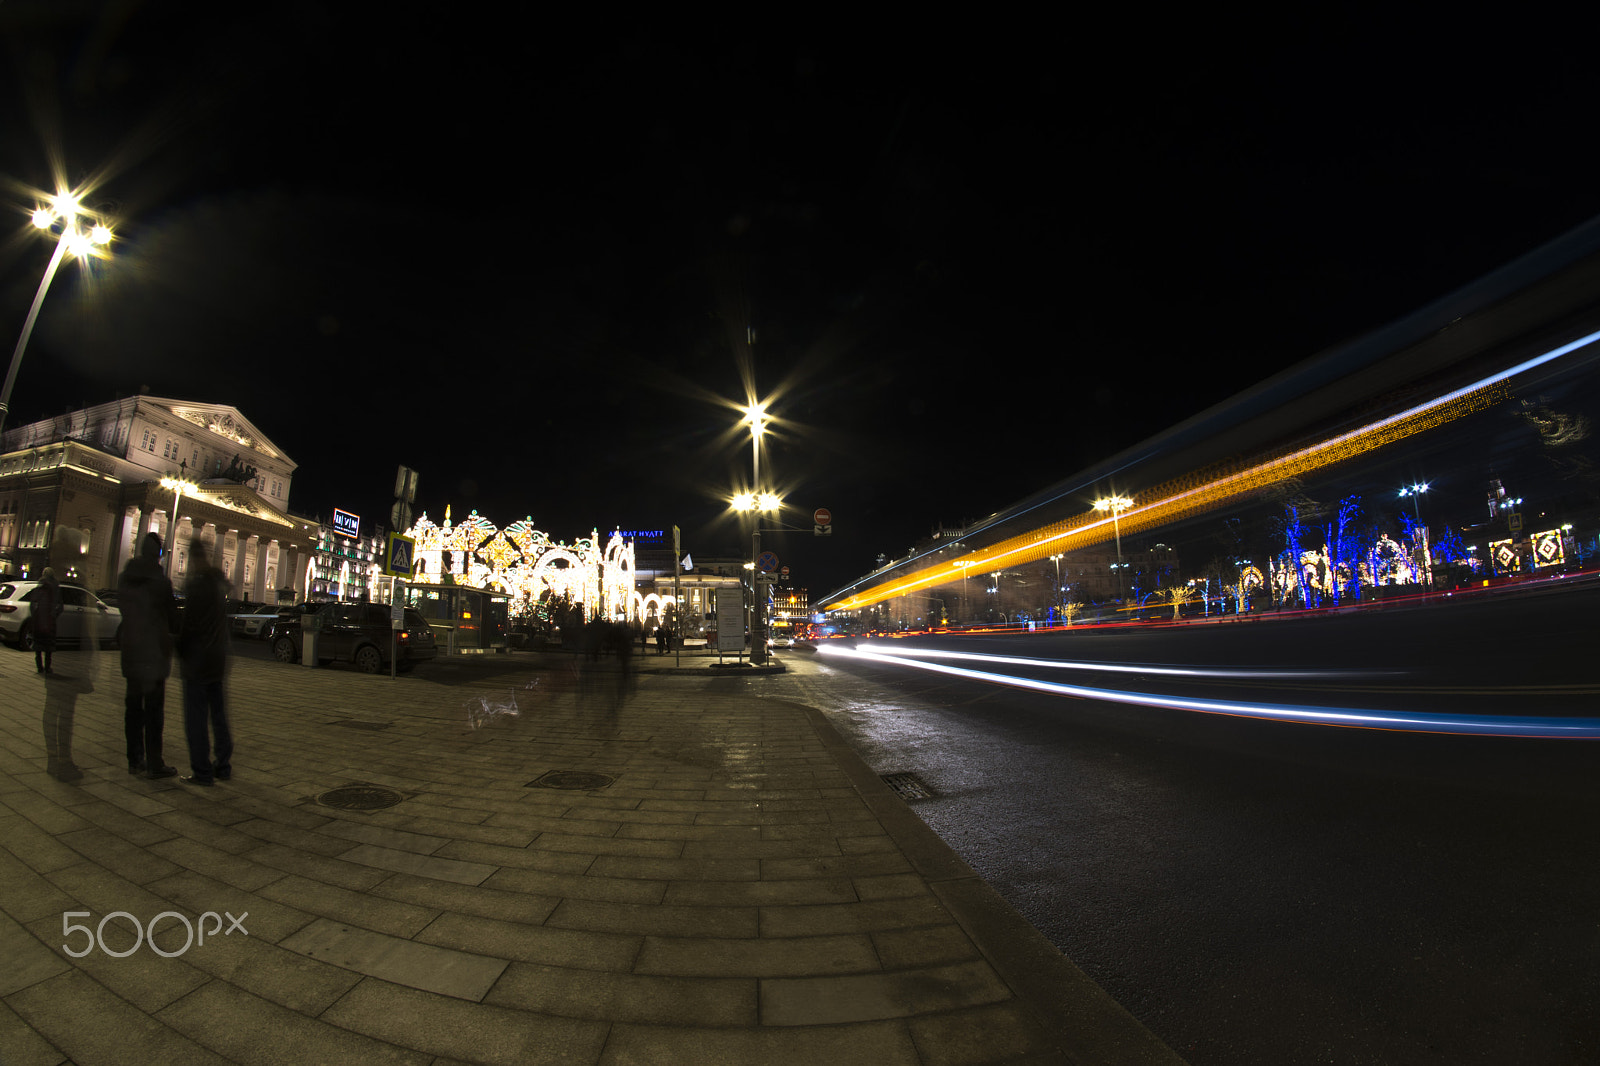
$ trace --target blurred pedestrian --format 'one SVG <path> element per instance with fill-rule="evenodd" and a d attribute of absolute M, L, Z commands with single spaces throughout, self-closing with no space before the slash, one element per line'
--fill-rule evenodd
<path fill-rule="evenodd" d="M 233 744 L 223 691 L 229 653 L 229 629 L 225 605 L 228 583 L 220 570 L 211 564 L 202 544 L 196 543 L 191 548 L 189 575 L 185 585 L 185 602 L 177 642 L 183 688 L 184 723 L 191 772 L 180 779 L 187 783 L 205 786 L 230 779 Z M 216 756 L 212 759 L 213 736 Z"/>
<path fill-rule="evenodd" d="M 174 633 L 177 623 L 177 609 L 170 581 L 161 569 L 162 542 L 158 534 L 150 532 L 140 541 L 139 554 L 125 566 L 118 583 L 118 604 L 122 618 L 119 634 L 121 669 L 126 681 L 125 714 L 128 772 L 153 779 L 176 776 L 177 770 L 163 761 L 162 748 L 166 678 L 170 675 Z"/>
<path fill-rule="evenodd" d="M 36 672 L 48 675 L 53 673 L 52 662 L 58 631 L 58 618 L 63 610 L 63 600 L 57 576 L 53 568 L 46 566 L 43 571 L 31 603 L 31 623 L 36 664 Z"/>

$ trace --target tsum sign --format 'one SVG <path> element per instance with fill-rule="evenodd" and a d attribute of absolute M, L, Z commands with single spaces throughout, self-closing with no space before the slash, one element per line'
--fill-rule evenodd
<path fill-rule="evenodd" d="M 359 538 L 360 519 L 358 515 L 335 509 L 333 515 L 333 528 L 336 533 L 353 538 Z"/>

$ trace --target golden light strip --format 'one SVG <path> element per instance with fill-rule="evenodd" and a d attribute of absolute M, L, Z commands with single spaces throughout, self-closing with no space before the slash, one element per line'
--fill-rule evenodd
<path fill-rule="evenodd" d="M 1449 395 L 1329 439 L 1273 458 L 1242 463 L 1231 471 L 1225 466 L 1209 467 L 1136 494 L 1133 506 L 1121 512 L 1117 522 L 1131 534 L 1214 509 L 1273 484 L 1338 463 L 1492 406 L 1508 394 L 1504 382 L 1497 381 L 1486 386 Z M 854 610 L 900 595 L 957 580 L 967 568 L 980 573 L 1046 558 L 1052 553 L 1086 548 L 1111 538 L 1114 520 L 1091 511 L 1011 538 L 957 560 L 938 563 L 886 585 L 825 605 L 824 610 Z"/>

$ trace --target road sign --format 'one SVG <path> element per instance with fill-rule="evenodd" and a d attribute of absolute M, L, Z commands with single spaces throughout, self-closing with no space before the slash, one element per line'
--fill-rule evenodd
<path fill-rule="evenodd" d="M 788 577 L 790 573 L 790 569 L 786 566 L 783 566 L 780 571 L 782 577 Z"/>
<path fill-rule="evenodd" d="M 831 519 L 831 512 L 825 508 L 819 508 L 813 512 L 814 525 L 823 526 L 829 526 L 832 524 Z"/>
<path fill-rule="evenodd" d="M 758 559 L 758 566 L 761 571 L 765 573 L 770 573 L 778 569 L 779 563 L 778 557 L 773 552 L 767 551 L 761 554 Z"/>
<path fill-rule="evenodd" d="M 391 524 L 394 529 L 400 531 L 409 530 L 411 526 L 411 505 L 402 499 L 397 499 L 391 510 Z"/>
<path fill-rule="evenodd" d="M 391 531 L 388 537 L 383 569 L 384 574 L 393 577 L 410 578 L 414 569 L 415 539 Z"/>
<path fill-rule="evenodd" d="M 418 478 L 418 472 L 412 469 L 402 465 L 398 467 L 394 493 L 395 498 L 408 504 L 415 502 Z"/>

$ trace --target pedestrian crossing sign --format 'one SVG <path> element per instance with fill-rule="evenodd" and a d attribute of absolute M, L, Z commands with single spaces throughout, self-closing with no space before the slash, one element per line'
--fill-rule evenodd
<path fill-rule="evenodd" d="M 388 537 L 383 572 L 386 576 L 410 578 L 414 569 L 415 539 L 391 531 Z"/>

